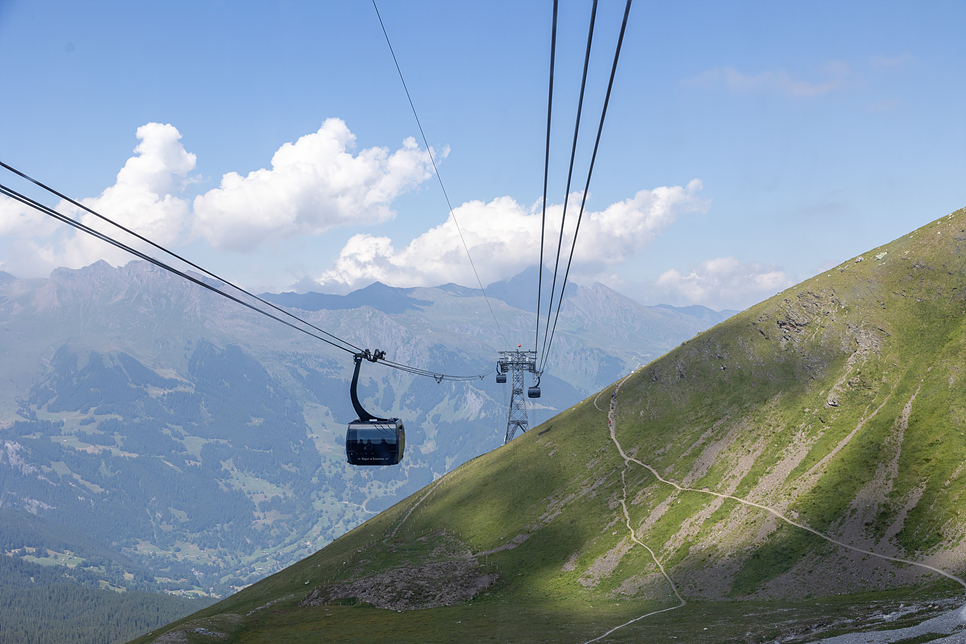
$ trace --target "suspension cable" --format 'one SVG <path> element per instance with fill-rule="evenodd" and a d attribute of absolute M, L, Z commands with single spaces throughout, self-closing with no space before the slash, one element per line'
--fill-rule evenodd
<path fill-rule="evenodd" d="M 328 336 L 319 335 L 241 299 L 210 284 L 132 247 L 24 195 L 0 183 L 0 193 L 53 218 L 75 228 L 199 286 L 316 339 L 354 355 L 363 351 L 345 340 L 322 330 L 301 318 L 277 307 L 256 296 L 251 296 L 255 299 L 268 304 L 291 318 Z M 380 360 L 388 367 L 416 375 L 435 378 L 439 383 L 443 380 L 456 381 L 470 381 L 484 378 L 488 373 L 473 375 L 452 375 L 435 372 L 387 360 Z M 135 237 L 180 259 L 190 266 L 195 267 L 226 286 L 230 283 L 169 251 L 142 236 L 132 232 Z M 85 206 L 81 205 L 84 210 L 123 230 L 127 229 L 108 218 Z M 31 179 L 36 184 L 72 203 L 76 202 Z M 0 161 L 2 166 L 28 179 L 30 178 Z M 248 291 L 232 285 L 237 290 L 249 295 Z M 327 338 L 333 338 L 338 344 Z"/>
<path fill-rule="evenodd" d="M 506 344 L 509 348 L 510 344 L 497 319 L 471 256 L 469 249 L 440 175 L 432 153 L 409 91 L 380 13 L 375 0 L 372 0 L 375 11 L 404 89 L 426 149 L 430 157 L 436 176 L 465 251 L 484 298 L 496 325 Z"/>
<path fill-rule="evenodd" d="M 597 0 L 593 0 L 590 22 L 587 41 L 578 106 L 573 139 L 571 156 L 559 235 L 557 252 L 549 306 L 543 346 L 541 353 L 541 362 L 545 365 L 546 359 L 548 335 L 550 320 L 550 313 L 553 308 L 554 291 L 558 273 L 566 215 L 568 203 L 580 123 L 588 69 L 591 52 L 597 5 Z"/>
<path fill-rule="evenodd" d="M 170 256 L 186 264 L 208 276 L 221 282 L 285 315 L 298 321 L 331 338 L 343 343 L 358 352 L 363 350 L 361 348 L 337 337 L 281 308 L 274 304 L 230 282 L 160 245 L 124 226 L 96 212 L 90 208 L 61 193 L 5 163 L 0 160 L 0 166 L 42 188 L 48 192 L 89 213 L 144 242 Z"/>
<path fill-rule="evenodd" d="M 596 138 L 581 203 L 571 249 L 561 290 L 561 294 L 548 345 L 548 349 L 543 365 L 545 366 L 547 359 L 562 305 L 564 290 L 566 286 L 573 257 L 578 233 L 588 194 L 590 182 L 594 167 L 615 76 L 632 0 L 627 0 L 621 28 L 617 44 Z"/>
<path fill-rule="evenodd" d="M 250 309 L 272 318 L 294 329 L 301 331 L 334 347 L 350 353 L 356 353 L 351 349 L 337 344 L 325 338 L 312 333 L 219 289 L 203 281 L 177 269 L 153 257 L 135 249 L 103 233 L 27 197 L 5 186 L 0 183 L 0 193 L 12 198 L 40 212 L 89 234 L 103 241 L 211 291 Z M 341 342 L 348 344 L 340 339 L 336 338 Z"/>
<path fill-rule="evenodd" d="M 557 27 L 558 0 L 554 0 L 553 5 L 552 28 L 548 100 L 545 162 L 543 191 L 540 248 L 540 257 L 538 267 L 538 300 L 536 312 L 535 337 L 534 350 L 539 344 L 539 324 L 541 307 L 542 282 L 547 197 L 551 133 L 551 125 L 556 35 Z"/>

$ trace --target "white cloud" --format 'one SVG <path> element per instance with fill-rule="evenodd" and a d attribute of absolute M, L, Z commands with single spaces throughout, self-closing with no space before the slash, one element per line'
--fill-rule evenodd
<path fill-rule="evenodd" d="M 724 86 L 730 93 L 741 94 L 760 92 L 777 92 L 793 98 L 809 98 L 823 95 L 846 86 L 851 70 L 847 62 L 833 61 L 823 67 L 822 72 L 831 78 L 823 82 L 812 82 L 793 78 L 785 70 L 767 71 L 757 74 L 745 74 L 732 67 L 721 67 L 706 71 L 696 77 L 683 81 L 683 85 L 710 88 Z"/>
<path fill-rule="evenodd" d="M 272 170 L 262 169 L 250 173 L 245 177 L 233 172 L 224 175 L 219 186 L 194 200 L 195 230 L 213 246 L 220 249 L 251 252 L 268 239 L 283 239 L 301 235 L 316 235 L 333 227 L 350 224 L 370 224 L 384 221 L 394 216 L 388 205 L 395 198 L 430 177 L 431 161 L 426 151 L 420 150 L 412 137 L 405 139 L 402 148 L 390 154 L 388 148 L 368 148 L 354 156 L 350 151 L 355 145 L 355 137 L 341 119 L 329 118 L 316 133 L 304 136 L 294 143 L 286 143 L 272 156 Z"/>
<path fill-rule="evenodd" d="M 35 210 L 11 198 L 0 195 L 0 235 L 46 235 L 52 233 L 58 225 L 54 219 Z"/>
<path fill-rule="evenodd" d="M 136 135 L 140 142 L 117 176 L 115 184 L 102 192 L 100 196 L 81 200 L 83 205 L 162 245 L 170 245 L 183 240 L 187 230 L 189 208 L 186 200 L 174 196 L 171 192 L 180 190 L 196 163 L 196 155 L 186 152 L 180 141 L 181 135 L 171 124 L 149 123 L 137 129 Z M 68 229 L 61 224 L 40 226 L 28 231 L 21 228 L 41 218 L 54 221 L 38 213 L 28 215 L 20 214 L 13 220 L 20 230 L 2 229 L 0 233 L 17 233 L 29 237 L 12 248 L 4 264 L 17 272 L 25 271 L 31 275 L 44 273 L 61 266 L 77 268 L 101 259 L 116 265 L 127 263 L 132 256 L 82 232 Z M 72 204 L 62 201 L 54 209 L 77 219 L 82 223 L 131 245 L 142 247 L 135 239 Z"/>
<path fill-rule="evenodd" d="M 137 129 L 136 136 L 141 141 L 134 151 L 136 156 L 129 158 L 118 174 L 116 183 L 102 192 L 98 198 L 85 199 L 80 202 L 95 211 L 162 245 L 172 244 L 183 239 L 189 213 L 188 202 L 171 194 L 179 190 L 196 164 L 196 155 L 187 152 L 180 142 L 181 135 L 175 127 L 169 124 L 149 123 Z M 83 223 L 96 228 L 98 219 L 88 213 L 82 216 Z"/>
<path fill-rule="evenodd" d="M 757 262 L 741 264 L 735 257 L 723 257 L 704 261 L 699 266 L 689 267 L 685 273 L 674 268 L 664 272 L 655 282 L 655 296 L 662 301 L 674 305 L 700 304 L 715 309 L 744 309 L 794 284 L 793 280 L 777 265 L 768 266 Z"/>
<path fill-rule="evenodd" d="M 462 239 L 452 218 L 416 238 L 403 249 L 396 249 L 390 238 L 361 234 L 353 236 L 343 248 L 333 268 L 317 279 L 325 289 L 345 291 L 377 281 L 396 286 L 436 285 L 451 282 L 475 287 L 477 282 L 463 246 L 464 239 L 484 284 L 510 277 L 538 262 L 542 211 L 537 206 L 528 210 L 508 196 L 488 202 L 472 201 L 457 207 L 454 212 L 462 233 Z M 639 191 L 633 198 L 613 204 L 602 211 L 584 213 L 575 254 L 575 263 L 588 270 L 621 263 L 644 248 L 664 229 L 684 213 L 707 211 L 710 201 L 698 197 L 702 182 L 696 179 L 685 186 L 664 187 Z M 545 245 L 545 262 L 552 263 L 557 244 L 562 205 L 547 207 L 547 229 Z M 580 195 L 574 194 L 568 216 L 561 271 L 564 267 L 578 211 Z"/>
<path fill-rule="evenodd" d="M 703 188 L 701 180 L 694 179 L 685 186 L 661 187 L 650 190 L 640 190 L 633 198 L 613 204 L 603 211 L 586 214 L 587 221 L 582 224 L 574 260 L 585 263 L 619 264 L 651 243 L 656 236 L 677 219 L 680 214 L 689 212 L 706 213 L 711 201 L 699 198 L 698 193 Z"/>
<path fill-rule="evenodd" d="M 171 124 L 149 123 L 137 129 L 138 146 L 118 174 L 116 182 L 97 197 L 80 200 L 82 204 L 165 247 L 178 246 L 199 235 L 221 250 L 252 251 L 263 241 L 318 234 L 336 225 L 377 223 L 394 216 L 388 206 L 394 198 L 432 176 L 430 156 L 410 137 L 392 154 L 388 148 L 371 148 L 352 154 L 355 137 L 341 120 L 329 118 L 318 131 L 281 146 L 272 158 L 272 169 L 252 172 L 245 178 L 236 173 L 225 174 L 219 187 L 197 197 L 193 205 L 181 195 L 188 185 L 197 181 L 188 174 L 196 168 L 196 156 L 184 150 L 179 131 Z M 0 267 L 31 276 L 42 275 L 59 266 L 77 268 L 101 259 L 117 266 L 129 262 L 132 256 L 80 231 L 70 229 L 14 201 L 0 197 L 0 235 L 18 236 L 22 241 L 10 248 Z M 147 246 L 68 202 L 59 203 L 56 210 L 144 251 Z"/>

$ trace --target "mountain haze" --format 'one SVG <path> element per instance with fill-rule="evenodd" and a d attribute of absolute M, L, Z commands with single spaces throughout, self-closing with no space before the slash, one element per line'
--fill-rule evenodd
<path fill-rule="evenodd" d="M 368 409 L 406 420 L 408 449 L 401 467 L 381 469 L 348 467 L 342 445 L 346 422 L 356 417 L 347 397 L 352 357 L 140 261 L 117 269 L 100 262 L 79 270 L 57 269 L 47 280 L 21 280 L 0 274 L 0 350 L 4 367 L 0 385 L 0 507 L 26 511 L 86 535 L 128 559 L 140 588 L 194 595 L 224 596 L 296 561 L 467 460 L 501 444 L 505 430 L 506 393 L 491 377 L 467 383 L 436 382 L 366 363 L 359 390 Z M 316 325 L 369 349 L 387 349 L 390 359 L 448 373 L 487 373 L 504 345 L 479 291 L 457 287 L 395 289 L 378 283 L 346 296 L 281 294 L 268 296 Z M 543 380 L 544 397 L 530 405 L 530 420 L 536 423 L 707 327 L 712 321 L 672 309 L 643 307 L 600 285 L 573 286 L 562 310 L 555 355 Z M 507 334 L 523 343 L 532 336 L 534 315 L 491 297 L 493 309 Z M 42 544 L 28 541 L 8 549 L 14 557 Z M 50 554 L 40 563 L 61 566 L 65 557 Z M 98 567 L 79 555 L 80 569 Z M 101 580 L 118 587 L 117 574 Z"/>
<path fill-rule="evenodd" d="M 805 641 L 854 630 L 900 626 L 919 621 L 944 604 L 931 600 L 962 597 L 966 569 L 966 210 L 960 210 L 787 290 L 723 322 L 543 423 L 532 431 L 461 466 L 302 561 L 200 613 L 179 629 L 201 627 L 230 634 L 233 642 L 297 641 L 297 637 L 327 637 L 343 641 L 589 641 L 615 628 L 606 641 Z"/>

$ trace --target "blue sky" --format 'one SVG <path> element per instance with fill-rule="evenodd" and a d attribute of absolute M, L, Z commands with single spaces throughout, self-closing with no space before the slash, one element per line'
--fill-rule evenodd
<path fill-rule="evenodd" d="M 173 247 L 196 261 L 251 289 L 345 292 L 377 279 L 398 286 L 475 283 L 370 2 L 60 2 L 0 0 L 0 159 Z M 740 308 L 966 205 L 966 2 L 638 2 L 632 12 L 576 253 L 574 279 L 585 284 L 598 280 L 644 303 Z M 437 2 L 382 0 L 380 8 L 452 203 L 484 284 L 509 277 L 538 261 L 551 2 Z M 127 259 L 0 200 L 0 268 L 20 277 L 46 276 L 52 268 Z M 548 212 L 560 221 L 590 2 L 561 1 Z M 582 190 L 624 2 L 601 0 L 572 192 Z M 38 195 L 5 173 L 0 183 Z"/>

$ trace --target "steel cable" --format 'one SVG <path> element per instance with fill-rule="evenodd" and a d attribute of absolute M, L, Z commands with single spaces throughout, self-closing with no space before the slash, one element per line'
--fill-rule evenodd
<path fill-rule="evenodd" d="M 38 211 L 75 228 L 199 286 L 316 339 L 353 355 L 362 352 L 355 345 L 321 329 L 297 316 L 281 309 L 273 304 L 223 280 L 216 275 L 183 258 L 87 207 L 80 204 L 1 162 L 2 166 L 29 180 L 39 186 L 111 224 L 131 234 L 140 240 L 181 260 L 221 283 L 232 287 L 268 305 L 295 320 L 339 342 L 340 344 L 299 326 L 211 285 L 160 260 L 134 248 L 22 194 L 0 183 L 0 193 Z M 466 381 L 482 379 L 489 373 L 470 375 L 457 375 L 443 374 L 387 360 L 380 360 L 388 367 L 420 376 L 431 377 L 437 380 Z"/>
<path fill-rule="evenodd" d="M 591 53 L 597 6 L 597 0 L 593 0 L 590 22 L 583 68 L 581 86 L 578 104 L 567 183 L 564 200 L 552 286 L 543 346 L 540 361 L 542 365 L 546 363 L 546 356 L 548 348 L 548 335 L 550 323 L 550 313 L 553 309 L 554 294 L 558 271 L 568 204 L 577 144 L 589 62 Z M 562 296 L 558 309 L 562 301 Z"/>
<path fill-rule="evenodd" d="M 511 346 L 496 317 L 477 271 L 448 195 L 445 189 L 426 136 L 424 132 L 407 85 L 404 78 L 386 29 L 375 1 L 372 0 L 375 11 L 404 89 L 426 149 L 431 161 L 440 186 L 467 256 L 484 298 L 496 325 L 507 346 Z"/>
<path fill-rule="evenodd" d="M 323 334 L 353 348 L 356 352 L 363 351 L 360 347 L 339 338 L 286 311 L 278 306 L 259 297 L 211 272 L 120 224 L 104 216 L 99 213 L 1 161 L 0 166 L 42 188 L 52 194 L 118 228 L 168 255 L 177 259 L 208 276 L 219 281 L 289 317 L 293 318 Z"/>
<path fill-rule="evenodd" d="M 260 313 L 344 351 L 351 353 L 355 353 L 352 349 L 344 347 L 295 325 L 242 300 L 173 267 L 153 257 L 135 249 L 109 236 L 27 197 L 5 186 L 0 183 L 0 194 L 4 194 L 26 205 L 91 235 L 103 241 L 166 270 L 206 289 L 227 298 L 252 310 Z M 339 338 L 339 342 L 347 343 Z"/>
<path fill-rule="evenodd" d="M 627 0 L 613 62 L 598 129 L 581 203 L 569 257 L 553 326 L 540 372 L 546 364 L 560 312 L 564 292 L 568 278 L 580 225 L 585 206 L 598 149 L 618 63 L 632 0 Z"/>
<path fill-rule="evenodd" d="M 542 280 L 546 215 L 547 194 L 550 150 L 552 105 L 555 57 L 555 47 L 557 26 L 558 0 L 554 0 L 553 7 L 551 44 L 547 120 L 545 166 L 543 190 L 540 248 L 538 270 L 538 303 L 536 311 L 535 340 L 534 351 L 539 344 L 539 323 L 541 307 Z"/>

